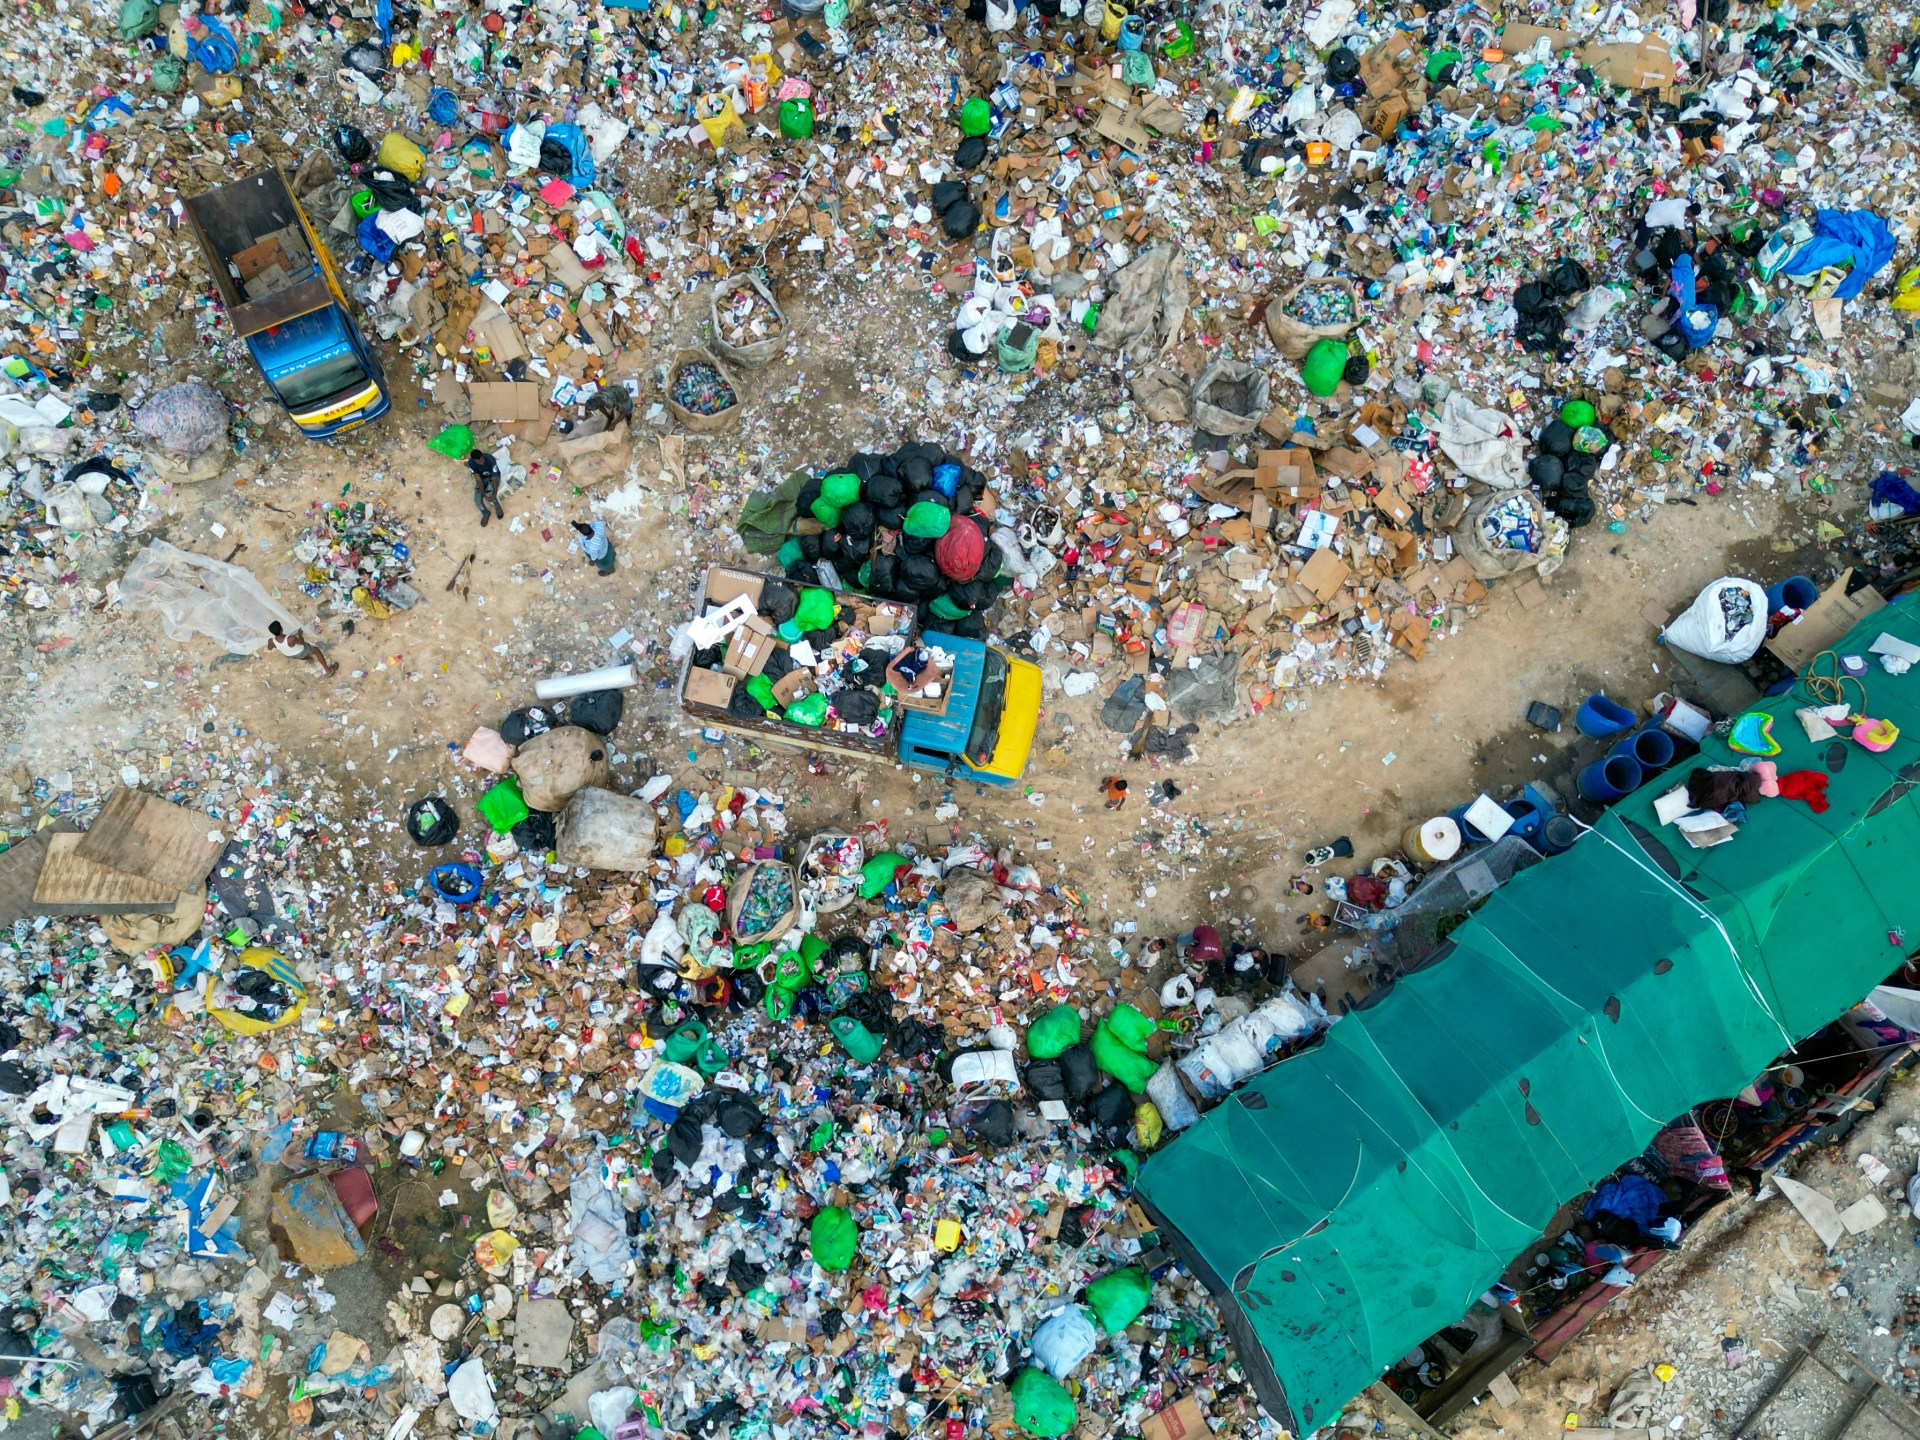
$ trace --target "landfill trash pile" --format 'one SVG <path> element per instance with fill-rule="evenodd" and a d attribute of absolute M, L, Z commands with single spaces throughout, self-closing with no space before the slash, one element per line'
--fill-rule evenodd
<path fill-rule="evenodd" d="M 314 521 L 297 536 L 293 556 L 306 566 L 300 590 L 312 599 L 328 599 L 335 614 L 363 613 L 374 619 L 386 618 L 392 607 L 409 609 L 422 598 L 408 581 L 412 573 L 408 527 L 380 503 L 356 500 L 315 507 Z"/>

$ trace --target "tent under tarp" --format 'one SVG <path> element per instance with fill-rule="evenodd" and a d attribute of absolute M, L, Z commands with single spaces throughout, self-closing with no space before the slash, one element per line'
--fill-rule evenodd
<path fill-rule="evenodd" d="M 1846 741 L 1828 781 L 1826 813 L 1785 797 L 1758 801 L 1733 841 L 1697 851 L 1655 818 L 1652 802 L 1697 765 L 1736 765 L 1742 758 L 1717 739 L 1619 804 L 1568 853 L 1520 873 L 1459 926 L 1422 967 L 1332 1027 L 1318 1045 L 1252 1080 L 1142 1167 L 1139 1194 L 1222 1304 L 1241 1356 L 1267 1408 L 1299 1431 L 1313 1431 L 1417 1344 L 1459 1318 L 1568 1201 L 1643 1149 L 1661 1126 L 1697 1103 L 1736 1092 L 1775 1057 L 1864 998 L 1920 939 L 1920 801 L 1920 670 L 1893 677 L 1871 666 L 1865 712 L 1898 724 L 1903 737 L 1883 755 Z M 1805 739 L 1791 694 L 1768 702 L 1780 771 L 1828 770 L 1828 746 Z M 1920 610 L 1912 596 L 1868 618 L 1835 649 L 1863 655 L 1883 631 L 1920 644 Z"/>

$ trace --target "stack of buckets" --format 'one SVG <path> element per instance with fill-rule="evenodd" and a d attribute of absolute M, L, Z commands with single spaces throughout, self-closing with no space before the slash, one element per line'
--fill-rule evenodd
<path fill-rule="evenodd" d="M 1576 715 L 1576 726 L 1584 736 L 1602 739 L 1620 737 L 1607 755 L 1581 769 L 1577 783 L 1583 796 L 1598 804 L 1609 804 L 1638 789 L 1645 779 L 1670 765 L 1676 756 L 1672 738 L 1654 721 L 1641 728 L 1636 713 L 1601 693 L 1585 700 Z"/>

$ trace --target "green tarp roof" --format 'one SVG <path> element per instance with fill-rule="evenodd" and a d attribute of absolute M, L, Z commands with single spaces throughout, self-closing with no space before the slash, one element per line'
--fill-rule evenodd
<path fill-rule="evenodd" d="M 1920 670 L 1892 678 L 1875 662 L 1866 679 L 1869 714 L 1898 723 L 1903 737 L 1882 756 L 1848 742 L 1823 815 L 1785 797 L 1758 801 L 1732 842 L 1696 851 L 1654 817 L 1652 802 L 1697 765 L 1733 765 L 1743 759 L 1717 740 L 1620 803 L 1570 851 L 1516 875 L 1450 936 L 1451 950 L 1328 1030 L 1321 1044 L 1257 1077 L 1145 1163 L 1137 1187 L 1225 1301 L 1247 1365 L 1270 1408 L 1280 1396 L 1300 1430 L 1312 1431 L 1413 1347 L 1461 1316 L 1568 1201 L 1644 1148 L 1662 1125 L 1702 1101 L 1736 1092 L 1777 1055 L 1853 1006 L 1920 942 L 1920 809 L 1898 773 L 1920 759 Z M 1781 773 L 1824 766 L 1827 747 L 1805 739 L 1792 694 L 1769 702 Z M 1920 644 L 1920 618 L 1912 596 L 1867 619 L 1837 648 L 1862 654 L 1883 631 Z"/>

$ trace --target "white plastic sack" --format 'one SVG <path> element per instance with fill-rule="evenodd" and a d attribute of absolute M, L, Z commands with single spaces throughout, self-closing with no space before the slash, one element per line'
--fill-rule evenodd
<path fill-rule="evenodd" d="M 544 137 L 544 123 L 534 125 L 516 124 L 510 128 L 506 137 L 506 149 L 510 170 L 517 173 L 535 168 L 539 163 L 541 142 Z"/>
<path fill-rule="evenodd" d="M 1465 475 L 1500 489 L 1516 488 L 1526 483 L 1524 445 L 1509 417 L 1496 410 L 1478 405 L 1458 390 L 1449 391 L 1438 414 L 1436 428 L 1442 450 Z"/>
<path fill-rule="evenodd" d="M 398 244 L 412 239 L 424 232 L 424 218 L 412 210 L 382 210 L 375 220 L 376 228 Z"/>
<path fill-rule="evenodd" d="M 168 638 L 180 641 L 204 633 L 235 654 L 255 654 L 267 645 L 269 625 L 277 621 L 290 633 L 300 629 L 302 623 L 270 597 L 251 573 L 243 568 L 179 549 L 157 539 L 135 557 L 118 586 L 121 606 L 132 613 L 159 612 Z"/>
<path fill-rule="evenodd" d="M 493 1425 L 500 1418 L 495 1404 L 489 1376 L 481 1360 L 477 1357 L 468 1360 L 457 1368 L 448 1379 L 447 1394 L 456 1412 L 464 1419 L 481 1424 Z"/>
<path fill-rule="evenodd" d="M 1661 637 L 1667 644 L 1703 658 L 1737 665 L 1752 657 L 1765 641 L 1768 609 L 1764 589 L 1750 580 L 1728 576 L 1710 583 L 1684 612 L 1667 626 Z"/>
<path fill-rule="evenodd" d="M 1177 1062 L 1177 1069 L 1204 1099 L 1222 1099 L 1235 1088 L 1258 1072 L 1262 1066 L 1261 1052 L 1241 1028 L 1245 1021 L 1236 1021 L 1209 1039 L 1202 1042 L 1188 1055 Z"/>
<path fill-rule="evenodd" d="M 1069 1304 L 1045 1319 L 1035 1328 L 1030 1347 L 1035 1362 L 1056 1380 L 1063 1382 L 1099 1345 L 1101 1334 L 1082 1305 Z"/>
<path fill-rule="evenodd" d="M 1607 314 L 1624 302 L 1623 292 L 1604 285 L 1593 287 L 1576 297 L 1568 313 L 1567 327 L 1581 334 L 1595 330 Z"/>
<path fill-rule="evenodd" d="M 1305 19 L 1305 34 L 1315 50 L 1324 51 L 1332 47 L 1353 22 L 1358 8 L 1354 0 L 1324 0 L 1308 9 Z"/>
<path fill-rule="evenodd" d="M 1017 13 L 1013 0 L 987 0 L 985 25 L 988 33 L 1002 33 L 1010 30 L 1014 27 Z"/>
<path fill-rule="evenodd" d="M 576 119 L 586 132 L 591 153 L 597 165 L 603 165 L 629 134 L 631 127 L 628 123 L 606 113 L 596 102 L 582 109 Z"/>
<path fill-rule="evenodd" d="M 1264 1055 L 1269 1056 L 1286 1045 L 1308 1037 L 1326 1026 L 1328 1019 L 1316 996 L 1311 1008 L 1290 991 L 1264 1003 L 1251 1013 L 1247 1021 L 1250 1032 Z"/>
<path fill-rule="evenodd" d="M 597 1392 L 588 1398 L 588 1413 L 590 1424 L 604 1436 L 611 1436 L 634 1410 L 638 1393 L 634 1387 L 623 1385 Z"/>
<path fill-rule="evenodd" d="M 1147 1097 L 1155 1106 L 1166 1129 L 1177 1131 L 1195 1123 L 1199 1118 L 1199 1112 L 1181 1083 L 1172 1061 L 1163 1063 L 1146 1084 L 1145 1091 Z"/>

